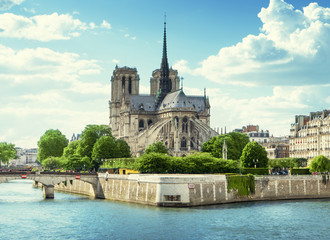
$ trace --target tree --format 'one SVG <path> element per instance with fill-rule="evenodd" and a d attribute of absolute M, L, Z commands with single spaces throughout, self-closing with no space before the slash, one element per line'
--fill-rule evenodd
<path fill-rule="evenodd" d="M 111 129 L 106 125 L 87 125 L 82 133 L 80 137 L 79 144 L 77 148 L 77 152 L 81 157 L 87 156 L 91 158 L 94 145 L 99 138 L 103 136 L 111 136 L 112 138 Z"/>
<path fill-rule="evenodd" d="M 247 168 L 256 166 L 257 167 L 263 168 L 268 166 L 268 159 L 266 150 L 261 145 L 254 141 L 249 143 L 244 147 L 242 155 L 240 159 L 241 159 L 241 166 L 243 167 L 247 167 Z"/>
<path fill-rule="evenodd" d="M 62 157 L 49 157 L 45 159 L 44 159 L 42 163 L 43 167 L 50 169 L 59 169 L 65 167 L 66 163 L 66 159 Z"/>
<path fill-rule="evenodd" d="M 64 148 L 68 145 L 68 141 L 64 135 L 58 130 L 56 130 L 50 129 L 45 132 L 38 142 L 38 158 L 41 163 L 42 163 L 42 161 L 49 157 L 58 157 L 62 156 Z"/>
<path fill-rule="evenodd" d="M 15 145 L 13 144 L 8 143 L 4 142 L 0 142 L 0 163 L 8 164 L 9 160 L 16 158 L 16 152 Z"/>
<path fill-rule="evenodd" d="M 68 144 L 69 145 L 65 147 L 63 152 L 63 156 L 66 158 L 69 158 L 71 155 L 76 154 L 79 143 L 79 142 L 80 141 L 76 140 L 71 142 Z"/>
<path fill-rule="evenodd" d="M 318 155 L 320 156 L 314 157 L 309 166 L 310 172 L 326 172 L 330 171 L 330 162 L 328 158 L 322 155 Z"/>
<path fill-rule="evenodd" d="M 118 157 L 119 154 L 116 141 L 112 136 L 101 136 L 96 142 L 93 147 L 92 156 L 92 163 L 94 168 L 97 170 L 102 163 L 102 159 L 105 159 Z"/>
<path fill-rule="evenodd" d="M 68 169 L 80 171 L 81 170 L 88 170 L 92 168 L 92 164 L 90 158 L 86 156 L 84 157 L 82 157 L 78 154 L 73 154 L 69 156 L 66 162 L 66 168 Z"/>
<path fill-rule="evenodd" d="M 126 158 L 132 157 L 131 156 L 130 148 L 126 141 L 125 141 L 121 139 L 117 139 L 116 142 L 119 156 L 117 157 Z"/>
<path fill-rule="evenodd" d="M 168 154 L 168 149 L 166 147 L 163 142 L 156 142 L 151 144 L 146 148 L 145 153 L 149 154 L 150 153 L 157 153 Z"/>
<path fill-rule="evenodd" d="M 137 170 L 142 173 L 166 173 L 168 170 L 170 163 L 170 156 L 166 154 L 160 153 L 150 152 L 152 153 L 146 153 L 139 157 L 136 162 Z"/>
<path fill-rule="evenodd" d="M 249 142 L 249 137 L 245 134 L 240 133 L 236 132 L 232 132 L 227 134 L 216 136 L 218 137 L 213 137 L 202 145 L 202 151 L 211 153 L 214 157 L 221 158 L 222 158 L 222 149 L 224 141 L 225 140 L 226 140 L 227 148 L 227 158 L 237 160 L 241 158 L 242 152 L 244 148 Z"/>

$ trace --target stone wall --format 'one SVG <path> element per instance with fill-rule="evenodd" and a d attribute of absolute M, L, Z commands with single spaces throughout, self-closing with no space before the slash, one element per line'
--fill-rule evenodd
<path fill-rule="evenodd" d="M 104 174 L 99 174 L 100 183 L 106 199 L 140 203 L 149 205 L 178 207 L 189 206 L 195 206 L 248 201 L 276 200 L 293 199 L 307 199 L 330 198 L 330 181 L 324 183 L 321 176 L 268 176 L 255 178 L 255 193 L 248 196 L 240 196 L 237 191 L 227 191 L 227 181 L 225 175 L 185 175 L 181 174 L 175 175 L 156 175 L 139 174 L 125 175 L 120 175 L 110 174 L 107 181 Z M 72 184 L 69 182 L 56 185 L 55 188 L 57 190 L 94 196 L 93 185 L 77 180 L 73 180 Z"/>

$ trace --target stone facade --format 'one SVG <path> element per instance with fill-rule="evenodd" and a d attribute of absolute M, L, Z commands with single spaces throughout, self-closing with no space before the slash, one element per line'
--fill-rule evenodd
<path fill-rule="evenodd" d="M 329 158 L 330 156 L 330 110 L 324 110 L 317 112 L 311 112 L 309 116 L 301 115 L 295 117 L 295 123 L 291 124 L 290 137 L 290 157 L 299 158 L 304 158 L 311 159 L 319 155 L 323 155 Z"/>
<path fill-rule="evenodd" d="M 114 137 L 123 139 L 129 144 L 133 156 L 138 156 L 143 153 L 146 147 L 150 144 L 161 140 L 169 150 L 172 155 L 179 156 L 186 155 L 192 150 L 200 150 L 203 142 L 207 141 L 213 136 L 219 135 L 214 130 L 210 128 L 210 106 L 208 97 L 204 96 L 186 96 L 183 90 L 179 88 L 180 80 L 177 71 L 168 67 L 167 57 L 166 30 L 164 26 L 164 32 L 163 55 L 160 69 L 153 71 L 150 81 L 150 95 L 145 95 L 139 94 L 139 76 L 135 68 L 116 66 L 111 79 L 110 121 L 110 125 Z"/>

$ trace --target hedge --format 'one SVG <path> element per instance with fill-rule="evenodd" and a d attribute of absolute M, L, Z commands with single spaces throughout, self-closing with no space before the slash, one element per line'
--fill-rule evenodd
<path fill-rule="evenodd" d="M 269 169 L 267 168 L 242 168 L 241 173 L 244 174 L 262 175 L 269 175 Z"/>
<path fill-rule="evenodd" d="M 104 160 L 103 165 L 99 167 L 101 168 L 128 168 L 135 169 L 135 158 L 111 158 L 113 159 L 108 159 Z"/>
<path fill-rule="evenodd" d="M 309 170 L 309 168 L 298 168 L 300 169 L 296 168 L 292 168 L 290 169 L 291 175 L 309 175 L 311 174 Z"/>

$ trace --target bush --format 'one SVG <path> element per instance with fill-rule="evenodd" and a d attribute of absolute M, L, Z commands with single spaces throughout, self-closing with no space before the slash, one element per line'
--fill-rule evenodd
<path fill-rule="evenodd" d="M 290 171 L 291 175 L 309 175 L 311 174 L 309 170 L 309 168 L 291 168 Z"/>

